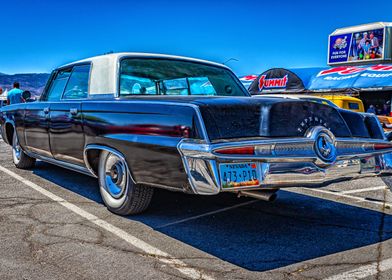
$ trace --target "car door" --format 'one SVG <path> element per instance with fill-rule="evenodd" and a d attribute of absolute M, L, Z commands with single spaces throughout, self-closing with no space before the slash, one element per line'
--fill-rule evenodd
<path fill-rule="evenodd" d="M 39 102 L 26 103 L 24 123 L 25 131 L 26 150 L 33 153 L 46 157 L 52 158 L 49 140 L 49 127 L 50 107 L 52 102 L 59 101 L 69 78 L 70 74 L 70 70 L 65 69 L 60 71 L 54 71 L 52 74 Z"/>
<path fill-rule="evenodd" d="M 88 97 L 88 89 L 89 81 L 90 65 L 78 65 L 73 67 L 68 81 L 63 93 L 60 101 L 51 103 L 50 110 L 49 135 L 51 150 L 53 157 L 58 160 L 80 165 L 84 165 L 83 154 L 85 140 L 82 123 L 81 102 Z"/>

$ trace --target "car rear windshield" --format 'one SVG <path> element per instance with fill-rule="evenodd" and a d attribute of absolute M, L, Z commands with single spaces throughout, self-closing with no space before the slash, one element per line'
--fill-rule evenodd
<path fill-rule="evenodd" d="M 228 70 L 222 67 L 217 67 L 195 62 L 164 59 L 139 59 L 131 58 L 129 59 L 122 59 L 120 67 L 120 96 L 141 95 L 192 95 L 215 96 L 248 96 L 247 92 L 239 83 L 234 75 Z"/>

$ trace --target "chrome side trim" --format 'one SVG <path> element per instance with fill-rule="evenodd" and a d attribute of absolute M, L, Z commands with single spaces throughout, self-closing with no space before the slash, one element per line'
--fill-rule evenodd
<path fill-rule="evenodd" d="M 50 158 L 33 153 L 23 151 L 29 156 L 45 162 L 52 164 L 74 171 L 93 177 L 96 177 L 95 174 L 90 172 L 90 170 L 84 167 L 74 164 L 58 160 L 54 159 L 55 158 Z"/>
<path fill-rule="evenodd" d="M 94 177 L 98 177 L 98 174 L 95 173 L 88 161 L 87 152 L 92 149 L 101 150 L 107 151 L 115 155 L 123 160 L 125 164 L 130 177 L 133 183 L 136 184 L 136 182 L 133 177 L 131 173 L 126 160 L 123 154 L 116 150 L 112 148 L 106 146 L 94 144 L 88 144 L 84 149 L 83 155 L 85 164 L 90 173 L 94 174 Z"/>
<path fill-rule="evenodd" d="M 181 140 L 178 146 L 182 152 L 189 156 L 197 158 L 208 159 L 235 160 L 259 160 L 269 162 L 314 162 L 319 161 L 319 159 L 314 151 L 314 141 L 308 138 L 294 138 L 291 139 L 262 140 L 224 143 L 216 144 L 206 144 L 199 141 L 194 141 L 186 139 Z M 375 156 L 392 152 L 392 148 L 380 150 L 378 151 L 370 149 L 372 145 L 385 143 L 387 141 L 370 139 L 368 140 L 351 138 L 347 139 L 336 138 L 336 142 L 338 154 L 336 160 L 348 160 L 353 158 Z M 290 152 L 278 154 L 274 151 L 269 154 L 243 155 L 231 154 L 219 154 L 217 151 L 221 149 L 232 148 L 237 148 L 246 146 L 265 147 L 279 147 L 279 145 L 287 145 L 306 147 L 305 154 Z M 352 144 L 353 148 L 348 149 L 343 146 Z"/>
<path fill-rule="evenodd" d="M 186 193 L 190 193 L 192 194 L 193 192 L 186 191 L 188 190 L 184 188 L 178 188 L 165 185 L 153 183 L 143 182 L 138 182 L 138 184 L 144 185 L 152 187 L 154 187 L 171 191 L 178 192 Z"/>

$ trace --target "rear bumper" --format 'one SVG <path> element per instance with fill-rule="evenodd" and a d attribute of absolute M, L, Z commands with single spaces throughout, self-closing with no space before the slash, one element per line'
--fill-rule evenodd
<path fill-rule="evenodd" d="M 178 149 L 182 156 L 184 166 L 194 193 L 208 195 L 227 191 L 273 189 L 298 186 L 318 187 L 335 182 L 371 176 L 376 176 L 382 173 L 392 173 L 392 147 L 390 143 L 382 140 L 362 139 L 335 139 L 336 158 L 329 162 L 320 159 L 315 147 L 316 136 L 312 135 L 304 138 L 294 139 L 284 139 L 252 141 L 218 144 L 207 144 L 183 139 L 179 144 Z M 250 187 L 246 186 L 227 188 L 223 188 L 220 176 L 219 165 L 223 163 L 258 163 L 261 178 L 260 185 Z M 254 146 L 262 153 L 252 155 L 224 154 L 219 154 L 218 150 Z M 374 150 L 381 145 L 385 145 L 380 149 Z"/>

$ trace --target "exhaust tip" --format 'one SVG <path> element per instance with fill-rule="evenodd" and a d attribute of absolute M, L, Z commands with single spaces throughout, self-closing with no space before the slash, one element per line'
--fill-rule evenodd
<path fill-rule="evenodd" d="M 238 197 L 244 196 L 245 197 L 250 197 L 265 201 L 270 202 L 272 202 L 276 200 L 277 196 L 277 191 L 279 190 L 270 190 L 266 191 L 239 191 L 238 193 Z"/>
<path fill-rule="evenodd" d="M 273 193 L 275 194 L 272 194 L 269 198 L 268 202 L 272 202 L 276 200 L 278 196 L 277 193 Z"/>

